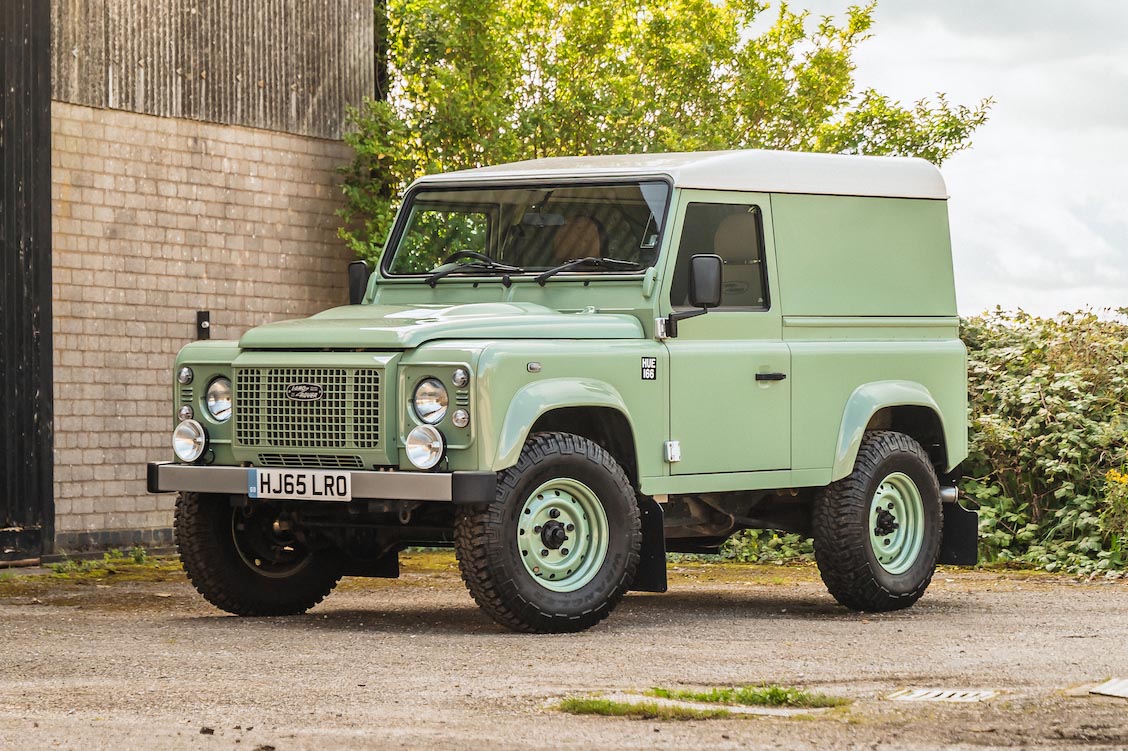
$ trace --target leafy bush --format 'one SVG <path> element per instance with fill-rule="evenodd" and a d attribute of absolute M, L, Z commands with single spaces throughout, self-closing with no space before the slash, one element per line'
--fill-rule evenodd
<path fill-rule="evenodd" d="M 726 541 L 721 550 L 721 556 L 735 561 L 751 563 L 780 563 L 792 561 L 814 561 L 812 540 L 798 534 L 779 532 L 772 530 L 749 529 L 741 531 Z"/>
<path fill-rule="evenodd" d="M 1128 327 L 1121 318 L 1103 319 L 1091 312 L 1065 313 L 1050 319 L 1000 311 L 964 320 L 963 337 L 969 351 L 969 385 L 971 408 L 971 442 L 962 489 L 965 495 L 981 504 L 980 519 L 981 558 L 986 561 L 1017 561 L 1053 571 L 1084 573 L 1123 566 L 1119 544 L 1125 533 L 1125 487 L 1110 470 L 1124 466 L 1128 444 Z"/>

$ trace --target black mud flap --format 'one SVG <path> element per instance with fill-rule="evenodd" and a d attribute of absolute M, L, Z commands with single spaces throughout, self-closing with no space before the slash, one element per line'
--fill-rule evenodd
<path fill-rule="evenodd" d="M 666 566 L 664 528 L 664 516 L 661 506 L 651 498 L 639 495 L 637 500 L 640 513 L 642 540 L 639 563 L 635 577 L 630 587 L 630 591 L 657 592 L 666 592 L 668 588 Z"/>
<path fill-rule="evenodd" d="M 943 536 L 938 564 L 965 566 L 975 566 L 978 561 L 978 515 L 977 510 L 965 508 L 958 502 L 946 502 L 942 504 L 943 510 Z"/>

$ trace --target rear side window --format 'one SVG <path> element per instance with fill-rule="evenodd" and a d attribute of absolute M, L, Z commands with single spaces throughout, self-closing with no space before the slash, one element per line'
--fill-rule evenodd
<path fill-rule="evenodd" d="M 691 203 L 686 209 L 671 288 L 671 304 L 675 307 L 688 307 L 688 271 L 692 255 L 715 253 L 724 261 L 722 302 L 718 309 L 743 310 L 763 310 L 768 308 L 768 296 L 763 251 L 762 218 L 760 208 L 756 205 Z"/>

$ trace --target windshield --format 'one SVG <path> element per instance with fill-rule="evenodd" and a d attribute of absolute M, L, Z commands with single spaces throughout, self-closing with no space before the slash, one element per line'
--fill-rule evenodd
<path fill-rule="evenodd" d="M 630 183 L 521 187 L 425 188 L 412 194 L 403 229 L 385 261 L 385 271 L 391 275 L 427 274 L 449 263 L 468 264 L 464 272 L 454 268 L 455 273 L 486 274 L 506 268 L 511 273 L 543 271 L 580 258 L 615 259 L 625 264 L 576 268 L 585 273 L 632 272 L 655 264 L 669 190 L 667 183 L 656 180 Z"/>

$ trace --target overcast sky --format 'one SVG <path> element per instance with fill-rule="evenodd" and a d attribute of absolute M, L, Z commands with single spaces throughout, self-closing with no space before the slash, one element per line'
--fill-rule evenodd
<path fill-rule="evenodd" d="M 948 186 L 959 312 L 970 315 L 998 305 L 1046 315 L 1065 309 L 1128 307 L 1128 1 L 1103 0 L 881 0 L 876 11 L 874 36 L 858 50 L 856 78 L 860 88 L 871 86 L 906 103 L 943 91 L 951 102 L 972 105 L 988 95 L 996 100 L 988 123 L 975 134 L 972 147 L 941 166 Z M 792 8 L 806 7 L 816 14 L 839 14 L 859 0 L 792 0 Z"/>

